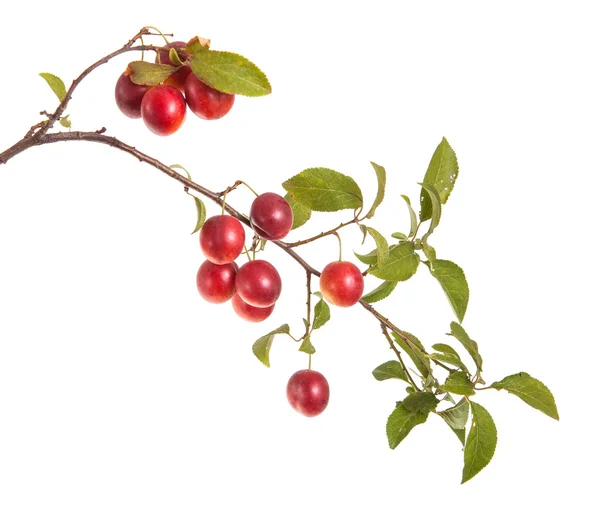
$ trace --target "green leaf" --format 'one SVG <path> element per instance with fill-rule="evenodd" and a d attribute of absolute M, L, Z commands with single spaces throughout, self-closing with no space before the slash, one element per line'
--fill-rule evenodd
<path fill-rule="evenodd" d="M 451 428 L 459 430 L 465 428 L 468 419 L 469 409 L 469 402 L 463 397 L 456 405 L 446 410 L 436 412 Z"/>
<path fill-rule="evenodd" d="M 391 281 L 385 281 L 376 288 L 370 292 L 364 295 L 361 299 L 368 303 L 374 303 L 382 300 L 388 297 L 394 290 L 399 282 Z"/>
<path fill-rule="evenodd" d="M 456 350 L 449 345 L 441 343 L 437 343 L 432 346 L 434 350 L 453 355 L 460 359 L 460 357 Z"/>
<path fill-rule="evenodd" d="M 189 54 L 194 54 L 199 52 L 208 50 L 210 46 L 210 40 L 202 38 L 202 39 L 196 36 L 187 43 L 186 50 Z"/>
<path fill-rule="evenodd" d="M 206 208 L 202 200 L 194 196 L 193 197 L 195 202 L 197 213 L 197 222 L 193 232 L 191 233 L 193 234 L 199 231 L 202 227 L 206 219 Z"/>
<path fill-rule="evenodd" d="M 345 209 L 357 209 L 362 207 L 363 203 L 362 193 L 356 182 L 350 177 L 333 170 L 325 168 L 308 168 L 283 183 L 283 188 L 299 202 L 312 210 L 330 212 Z"/>
<path fill-rule="evenodd" d="M 376 380 L 381 381 L 394 378 L 409 382 L 407 375 L 401 365 L 399 361 L 391 360 L 380 365 L 371 372 Z"/>
<path fill-rule="evenodd" d="M 389 255 L 389 248 L 388 244 L 386 240 L 378 231 L 371 227 L 367 227 L 366 229 L 368 233 L 374 240 L 376 244 L 377 268 L 381 268 L 385 264 L 388 259 Z"/>
<path fill-rule="evenodd" d="M 457 318 L 462 322 L 466 313 L 469 299 L 469 289 L 464 272 L 458 265 L 448 260 L 430 260 L 429 265 L 430 272 L 440 284 Z"/>
<path fill-rule="evenodd" d="M 457 357 L 451 354 L 441 353 L 434 353 L 430 355 L 430 359 L 450 364 L 466 372 L 468 370 L 462 361 Z"/>
<path fill-rule="evenodd" d="M 376 265 L 377 263 L 377 250 L 375 249 L 369 253 L 364 255 L 359 254 L 355 252 L 354 253 L 357 259 L 364 263 L 368 265 Z"/>
<path fill-rule="evenodd" d="M 299 351 L 309 354 L 314 354 L 316 350 L 315 349 L 310 340 L 310 336 L 307 336 L 303 341 L 300 347 L 299 346 Z"/>
<path fill-rule="evenodd" d="M 415 412 L 411 411 L 406 408 L 403 403 L 399 403 L 389 417 L 386 424 L 386 431 L 390 448 L 395 449 L 400 443 L 410 432 L 416 425 L 424 423 L 427 419 L 429 413 Z"/>
<path fill-rule="evenodd" d="M 439 402 L 433 393 L 424 391 L 412 393 L 403 400 L 403 405 L 412 412 L 428 413 L 434 410 Z"/>
<path fill-rule="evenodd" d="M 431 373 L 431 365 L 427 354 L 421 342 L 413 335 L 405 331 L 401 331 L 402 336 L 400 336 L 394 332 L 392 332 L 392 336 L 396 342 L 401 348 L 411 359 L 417 368 L 423 378 L 427 378 Z"/>
<path fill-rule="evenodd" d="M 441 201 L 439 195 L 437 191 L 432 185 L 425 183 L 420 183 L 423 189 L 430 197 L 431 219 L 430 224 L 428 230 L 422 238 L 426 243 L 428 238 L 439 224 L 441 217 Z"/>
<path fill-rule="evenodd" d="M 407 204 L 409 212 L 411 225 L 410 228 L 409 237 L 411 238 L 415 236 L 417 232 L 417 226 L 418 226 L 416 214 L 414 210 L 411 205 L 409 197 L 405 195 L 401 195 L 401 196 Z"/>
<path fill-rule="evenodd" d="M 58 77 L 52 74 L 48 73 L 39 73 L 39 77 L 40 76 L 45 80 L 61 103 L 66 96 L 66 88 L 64 82 Z"/>
<path fill-rule="evenodd" d="M 314 310 L 314 319 L 313 323 L 312 330 L 315 330 L 320 328 L 327 323 L 330 319 L 330 308 L 328 304 L 321 298 L 315 305 Z"/>
<path fill-rule="evenodd" d="M 182 62 L 176 49 L 174 48 L 170 48 L 169 53 L 169 60 L 175 65 L 179 66 L 183 65 L 183 62 Z"/>
<path fill-rule="evenodd" d="M 182 166 L 178 164 L 172 164 L 174 165 L 170 165 L 169 167 L 175 170 L 179 169 L 185 172 L 189 180 L 192 181 L 192 177 L 188 170 Z"/>
<path fill-rule="evenodd" d="M 130 77 L 133 83 L 140 85 L 155 86 L 160 84 L 169 77 L 172 73 L 176 71 L 176 68 L 172 66 L 164 64 L 157 64 L 144 61 L 132 61 L 129 65 L 132 71 Z"/>
<path fill-rule="evenodd" d="M 59 120 L 60 125 L 66 128 L 70 129 L 72 125 L 70 118 L 69 120 L 69 115 L 68 115 L 61 117 Z"/>
<path fill-rule="evenodd" d="M 445 383 L 439 387 L 442 390 L 464 396 L 470 396 L 475 395 L 474 386 L 469 379 L 468 375 L 463 371 L 453 371 L 448 376 Z"/>
<path fill-rule="evenodd" d="M 451 322 L 451 335 L 461 342 L 461 343 L 465 348 L 473 359 L 476 364 L 478 372 L 482 372 L 482 358 L 478 350 L 478 344 L 468 336 L 466 332 L 462 326 L 455 322 Z"/>
<path fill-rule="evenodd" d="M 443 138 L 434 153 L 427 169 L 423 182 L 432 185 L 438 193 L 441 203 L 445 204 L 454 186 L 459 170 L 455 152 L 450 146 L 446 138 Z M 423 222 L 431 218 L 432 212 L 431 197 L 422 189 L 420 198 L 421 204 L 420 219 Z"/>
<path fill-rule="evenodd" d="M 373 167 L 377 176 L 378 188 L 375 200 L 372 207 L 367 214 L 365 218 L 372 218 L 374 215 L 376 210 L 383 200 L 384 199 L 386 182 L 386 174 L 385 169 L 381 166 L 373 162 L 370 163 Z"/>
<path fill-rule="evenodd" d="M 389 256 L 386 262 L 380 267 L 370 269 L 369 273 L 378 278 L 389 281 L 403 281 L 407 280 L 414 275 L 418 267 L 420 260 L 419 256 L 415 252 L 414 243 L 410 242 L 403 242 L 389 248 Z"/>
<path fill-rule="evenodd" d="M 471 426 L 464 450 L 464 467 L 463 469 L 462 484 L 469 480 L 482 470 L 491 460 L 494 454 L 497 442 L 497 432 L 496 427 L 492 418 L 488 411 L 482 406 L 475 402 L 471 401 L 472 417 L 472 421 Z"/>
<path fill-rule="evenodd" d="M 505 390 L 510 393 L 515 395 L 534 408 L 539 410 L 554 419 L 559 420 L 559 416 L 554 398 L 550 390 L 540 381 L 524 372 L 505 377 L 502 381 L 494 382 L 490 387 L 499 390 Z"/>
<path fill-rule="evenodd" d="M 407 239 L 408 238 L 404 233 L 398 232 L 393 232 L 391 236 L 396 239 L 403 241 Z"/>
<path fill-rule="evenodd" d="M 194 74 L 202 81 L 213 88 L 225 93 L 256 97 L 271 93 L 271 86 L 265 74 L 254 64 L 244 57 L 233 53 L 220 51 L 207 50 L 194 53 L 190 59 L 191 68 Z"/>
<path fill-rule="evenodd" d="M 436 260 L 436 252 L 434 248 L 429 245 L 426 241 L 421 240 L 421 243 L 422 249 L 426 257 L 429 261 L 430 262 Z"/>
<path fill-rule="evenodd" d="M 289 334 L 289 327 L 288 323 L 283 325 L 260 338 L 252 345 L 252 350 L 255 355 L 266 367 L 270 367 L 270 363 L 269 356 L 272 343 L 276 334 Z"/>
<path fill-rule="evenodd" d="M 284 197 L 289 204 L 292 210 L 293 214 L 293 219 L 292 230 L 296 229 L 303 225 L 311 218 L 312 212 L 311 210 L 297 201 L 288 193 Z"/>

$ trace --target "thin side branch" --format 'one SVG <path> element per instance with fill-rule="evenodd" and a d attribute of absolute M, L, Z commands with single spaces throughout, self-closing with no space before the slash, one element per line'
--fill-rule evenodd
<path fill-rule="evenodd" d="M 413 387 L 416 391 L 420 391 L 420 389 L 415 382 L 410 373 L 403 360 L 400 352 L 394 343 L 390 336 L 388 332 L 388 327 L 383 323 L 380 324 L 382 332 L 386 339 L 387 339 L 391 349 L 393 350 L 397 357 L 401 365 L 401 366 L 408 378 Z"/>

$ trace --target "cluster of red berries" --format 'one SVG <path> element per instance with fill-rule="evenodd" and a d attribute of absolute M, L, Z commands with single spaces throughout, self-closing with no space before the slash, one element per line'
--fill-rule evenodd
<path fill-rule="evenodd" d="M 234 311 L 242 318 L 251 322 L 260 322 L 269 317 L 273 311 L 282 289 L 281 277 L 275 267 L 265 260 L 251 260 L 238 267 L 234 260 L 241 255 L 245 241 L 245 230 L 238 218 L 228 215 L 218 215 L 207 219 L 200 231 L 200 247 L 207 260 L 200 267 L 197 274 L 197 287 L 200 294 L 206 301 L 213 303 L 224 303 L 231 299 Z M 260 237 L 267 240 L 280 240 L 288 234 L 293 224 L 293 212 L 288 202 L 278 194 L 268 192 L 257 196 L 251 205 L 250 214 L 250 224 L 255 233 Z"/>
<path fill-rule="evenodd" d="M 137 119 L 142 118 L 147 127 L 154 133 L 161 136 L 170 135 L 179 129 L 186 117 L 186 106 L 200 118 L 210 120 L 219 119 L 229 112 L 234 102 L 235 95 L 221 92 L 205 84 L 192 72 L 189 62 L 190 54 L 185 50 L 186 43 L 179 41 L 170 43 L 157 52 L 156 63 L 177 66 L 177 63 L 171 61 L 169 54 L 171 48 L 176 48 L 182 65 L 166 79 L 163 84 L 154 86 L 138 85 L 131 80 L 129 67 L 119 78 L 115 88 L 115 100 L 121 112 L 130 118 Z"/>

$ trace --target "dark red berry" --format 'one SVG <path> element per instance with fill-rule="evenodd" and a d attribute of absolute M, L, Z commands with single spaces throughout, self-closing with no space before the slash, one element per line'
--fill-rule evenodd
<path fill-rule="evenodd" d="M 360 300 L 364 289 L 364 279 L 360 271 L 357 266 L 350 262 L 340 261 L 329 263 L 323 270 L 320 279 L 320 289 L 325 299 L 329 302 L 337 306 L 346 307 L 352 306 Z"/>
<path fill-rule="evenodd" d="M 235 294 L 232 299 L 232 306 L 237 315 L 243 319 L 250 322 L 260 322 L 268 318 L 275 308 L 275 304 L 272 305 L 265 308 L 259 308 L 248 304 L 237 294 Z"/>
<path fill-rule="evenodd" d="M 319 372 L 312 370 L 300 370 L 292 375 L 287 384 L 287 399 L 291 406 L 298 412 L 308 417 L 313 417 L 318 415 L 324 411 L 328 404 L 330 395 L 330 391 L 328 383 L 325 377 Z"/>
<path fill-rule="evenodd" d="M 115 99 L 118 107 L 123 114 L 128 117 L 134 119 L 141 118 L 141 106 L 142 100 L 149 87 L 133 83 L 130 77 L 126 72 L 120 75 L 115 87 Z"/>
<path fill-rule="evenodd" d="M 289 233 L 292 227 L 294 219 L 293 212 L 287 200 L 276 193 L 268 192 L 258 196 L 253 202 L 250 209 L 250 220 L 253 230 L 261 237 L 268 240 L 281 240 Z"/>
<path fill-rule="evenodd" d="M 244 246 L 245 238 L 245 232 L 243 227 L 239 220 L 229 215 L 218 215 L 210 218 L 205 222 L 200 232 L 200 245 L 203 252 L 207 259 L 217 264 L 223 264 L 233 262 L 241 253 Z"/>
<path fill-rule="evenodd" d="M 253 260 L 242 265 L 240 268 L 236 277 L 236 290 L 240 297 L 249 305 L 261 308 L 265 308 L 274 304 L 280 295 L 282 288 L 282 284 L 280 276 L 278 272 L 273 265 L 266 261 L 262 260 Z"/>
<path fill-rule="evenodd" d="M 161 136 L 169 135 L 177 131 L 185 119 L 186 109 L 185 101 L 181 93 L 175 88 L 169 85 L 159 85 L 149 89 L 143 98 L 141 105 L 141 115 L 147 127 L 154 133 Z"/>
<path fill-rule="evenodd" d="M 234 102 L 235 95 L 221 92 L 207 85 L 192 73 L 186 78 L 184 87 L 186 100 L 189 107 L 192 112 L 201 118 L 208 120 L 215 120 L 221 118 L 229 112 Z"/>
<path fill-rule="evenodd" d="M 224 303 L 233 297 L 235 293 L 235 279 L 238 268 L 237 264 L 233 263 L 219 265 L 206 260 L 200 267 L 197 273 L 196 282 L 199 293 L 205 300 L 211 303 Z"/>

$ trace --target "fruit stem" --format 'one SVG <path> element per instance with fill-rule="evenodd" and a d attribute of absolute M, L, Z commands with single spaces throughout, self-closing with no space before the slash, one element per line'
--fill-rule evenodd
<path fill-rule="evenodd" d="M 342 259 L 342 241 L 340 236 L 337 231 L 333 232 L 333 234 L 337 237 L 339 244 L 339 260 L 341 263 Z"/>
<path fill-rule="evenodd" d="M 312 356 L 310 353 L 308 356 L 309 360 L 308 367 L 309 372 L 311 370 L 312 360 Z"/>
<path fill-rule="evenodd" d="M 253 193 L 258 197 L 259 195 L 256 191 L 245 182 L 244 181 L 240 181 L 238 182 L 246 187 Z"/>
<path fill-rule="evenodd" d="M 249 251 L 247 248 L 247 247 L 244 243 L 244 253 L 245 253 L 247 257 L 250 262 L 253 260 L 250 256 Z M 254 256 L 255 258 L 255 255 Z"/>
<path fill-rule="evenodd" d="M 167 46 L 169 43 L 169 42 L 165 35 L 162 31 L 153 26 L 146 26 L 145 29 L 152 29 L 156 31 L 157 33 L 161 35 Z"/>

